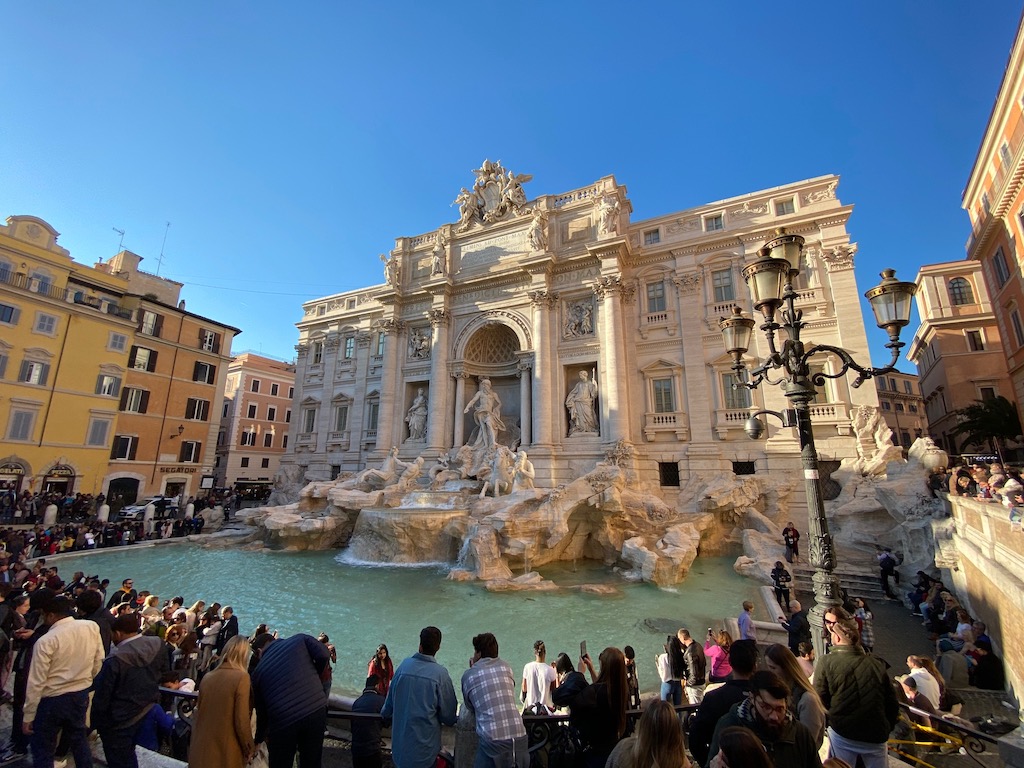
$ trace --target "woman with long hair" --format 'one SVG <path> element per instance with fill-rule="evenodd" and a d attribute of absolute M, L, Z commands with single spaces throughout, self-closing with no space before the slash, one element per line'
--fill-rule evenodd
<path fill-rule="evenodd" d="M 682 682 L 686 672 L 686 665 L 682 645 L 676 634 L 667 637 L 664 647 L 665 652 L 657 657 L 656 662 L 659 675 L 661 679 L 660 698 L 679 706 L 682 702 Z"/>
<path fill-rule="evenodd" d="M 690 768 L 691 764 L 686 755 L 682 729 L 674 707 L 665 700 L 652 700 L 644 710 L 637 726 L 636 734 L 623 739 L 615 746 L 606 763 L 606 768 Z"/>
<path fill-rule="evenodd" d="M 615 647 L 606 647 L 599 656 L 600 672 L 595 676 L 593 664 L 588 654 L 581 659 L 581 665 L 587 667 L 594 682 L 581 691 L 570 705 L 570 723 L 575 726 L 591 749 L 584 754 L 584 761 L 587 768 L 602 768 L 614 747 L 625 733 L 628 693 L 624 652 Z"/>
<path fill-rule="evenodd" d="M 709 682 L 714 683 L 721 683 L 729 679 L 732 671 L 728 656 L 732 641 L 731 635 L 725 629 L 719 630 L 716 635 L 709 627 L 707 640 L 704 645 L 705 654 L 708 660 Z"/>
<path fill-rule="evenodd" d="M 252 712 L 250 680 L 247 667 L 250 650 L 247 637 L 236 635 L 226 643 L 216 667 L 204 677 L 199 688 L 197 707 L 192 719 L 192 732 L 188 762 L 189 768 L 244 768 L 256 751 L 252 733 L 251 716 Z"/>
<path fill-rule="evenodd" d="M 190 631 L 195 631 L 201 617 L 204 613 L 206 605 L 204 600 L 197 600 L 186 612 L 186 625 Z"/>
<path fill-rule="evenodd" d="M 150 593 L 145 599 L 140 614 L 142 618 L 142 628 L 143 634 L 162 620 L 163 615 L 159 605 L 159 596 Z"/>
<path fill-rule="evenodd" d="M 394 676 L 394 670 L 393 663 L 386 645 L 382 643 L 378 647 L 368 663 L 368 677 L 376 675 L 378 679 L 376 690 L 381 696 L 386 696 L 392 679 Z"/>
<path fill-rule="evenodd" d="M 853 599 L 856 607 L 854 612 L 854 616 L 857 620 L 860 627 L 862 645 L 868 653 L 872 653 L 874 645 L 873 614 L 867 602 L 862 597 L 858 597 Z"/>
<path fill-rule="evenodd" d="M 218 634 L 223 625 L 220 615 L 220 603 L 214 602 L 202 617 L 197 628 L 199 639 L 200 654 L 198 667 L 200 672 L 205 672 L 210 666 L 215 652 Z"/>
<path fill-rule="evenodd" d="M 765 665 L 768 670 L 778 675 L 792 689 L 789 700 L 790 711 L 794 713 L 797 720 L 808 728 L 818 748 L 822 745 L 825 733 L 825 709 L 819 695 L 807 677 L 795 656 L 789 648 L 780 644 L 771 644 L 765 652 Z"/>
<path fill-rule="evenodd" d="M 710 768 L 774 768 L 762 743 L 752 731 L 742 726 L 730 726 L 723 729 L 719 737 L 719 752 L 710 759 Z"/>

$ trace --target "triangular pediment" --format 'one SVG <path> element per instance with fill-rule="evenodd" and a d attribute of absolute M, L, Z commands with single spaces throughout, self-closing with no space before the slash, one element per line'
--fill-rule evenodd
<path fill-rule="evenodd" d="M 673 362 L 660 358 L 640 368 L 642 373 L 647 373 L 656 371 L 673 370 L 681 369 L 682 365 L 677 362 Z"/>

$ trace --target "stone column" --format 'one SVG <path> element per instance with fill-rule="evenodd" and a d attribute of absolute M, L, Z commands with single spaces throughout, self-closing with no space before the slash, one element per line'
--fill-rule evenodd
<path fill-rule="evenodd" d="M 520 380 L 520 402 L 521 406 L 520 425 L 521 429 L 520 446 L 529 446 L 531 442 L 532 431 L 531 427 L 532 419 L 532 405 L 530 391 L 532 364 L 532 359 L 524 355 L 517 364 L 517 375 Z"/>
<path fill-rule="evenodd" d="M 628 398 L 623 386 L 624 378 L 620 373 L 624 370 L 625 354 L 621 303 L 633 299 L 633 289 L 623 283 L 619 275 L 601 277 L 593 289 L 599 304 L 601 339 L 599 358 L 599 392 L 601 420 L 601 437 L 603 443 L 613 443 L 620 439 L 630 440 L 629 426 L 630 419 Z"/>
<path fill-rule="evenodd" d="M 97 513 L 97 522 L 104 523 L 108 522 L 110 513 L 110 506 L 105 503 L 98 508 Z"/>
<path fill-rule="evenodd" d="M 185 508 L 185 519 L 193 519 L 195 514 L 195 505 L 192 503 L 188 503 Z"/>
<path fill-rule="evenodd" d="M 704 352 L 701 333 L 684 333 L 680 336 L 683 358 L 683 391 L 679 393 L 676 410 L 686 412 L 690 434 L 691 452 L 693 444 L 711 444 L 713 440 L 713 427 L 716 416 L 712 390 L 708 385 L 708 371 L 704 363 Z M 672 280 L 678 292 L 676 298 L 681 328 L 696 328 L 703 323 L 706 310 L 701 291 L 703 273 L 697 269 L 678 275 Z M 712 370 L 711 376 L 718 375 Z"/>
<path fill-rule="evenodd" d="M 555 441 L 555 425 L 557 421 L 552 415 L 553 403 L 558 399 L 554 397 L 553 388 L 557 377 L 552 367 L 555 363 L 555 354 L 552 339 L 552 323 L 551 316 L 557 307 L 558 294 L 545 290 L 537 290 L 529 293 L 533 308 L 533 324 L 535 343 L 535 356 L 532 368 L 532 413 L 535 420 L 534 427 L 531 431 L 534 445 L 552 445 Z M 539 370 L 547 366 L 547 375 L 541 376 Z"/>
<path fill-rule="evenodd" d="M 55 504 L 48 504 L 44 510 L 43 525 L 46 526 L 51 526 L 55 524 L 57 520 L 58 508 Z"/>
<path fill-rule="evenodd" d="M 427 445 L 430 450 L 442 453 L 448 449 L 446 422 L 447 414 L 444 404 L 449 403 L 449 390 L 450 378 L 448 374 L 448 329 L 450 314 L 443 307 L 430 311 L 430 320 L 433 331 L 430 353 L 431 357 L 431 368 L 429 386 Z"/>
<path fill-rule="evenodd" d="M 453 443 L 455 448 L 460 448 L 464 443 L 464 429 L 465 417 L 463 411 L 465 407 L 465 383 L 468 376 L 464 371 L 459 371 L 454 374 L 456 381 L 456 393 L 454 411 L 454 438 Z"/>
<path fill-rule="evenodd" d="M 377 330 L 387 335 L 381 380 L 377 429 L 376 453 L 383 455 L 392 445 L 401 445 L 401 434 L 395 434 L 395 420 L 396 408 L 401 408 L 401 398 L 404 391 L 399 362 L 401 350 L 403 346 L 405 326 L 403 322 L 392 318 L 381 321 Z M 372 341 L 368 336 L 365 340 L 357 339 L 357 345 L 361 348 L 368 345 Z"/>

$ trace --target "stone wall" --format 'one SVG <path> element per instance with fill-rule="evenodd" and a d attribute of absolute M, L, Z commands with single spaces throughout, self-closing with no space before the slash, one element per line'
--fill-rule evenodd
<path fill-rule="evenodd" d="M 1024 625 L 1024 532 L 1019 524 L 1010 523 L 1007 507 L 994 502 L 988 503 L 967 497 L 945 496 L 951 509 L 955 526 L 953 541 L 957 555 L 956 563 L 950 570 L 960 600 L 966 604 L 974 616 L 986 622 L 994 644 L 1004 661 L 1009 691 L 1020 702 L 1024 676 L 1024 636 L 1016 629 Z M 1005 633 L 1003 627 L 1014 628 Z"/>

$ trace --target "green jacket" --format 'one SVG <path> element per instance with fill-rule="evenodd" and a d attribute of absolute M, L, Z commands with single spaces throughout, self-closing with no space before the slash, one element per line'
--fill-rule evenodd
<path fill-rule="evenodd" d="M 886 742 L 897 720 L 899 708 L 892 682 L 889 680 L 884 662 L 866 652 L 859 646 L 840 645 L 832 647 L 829 653 L 818 661 L 814 674 L 814 684 L 829 715 L 829 725 L 841 736 L 848 739 L 878 744 Z"/>

